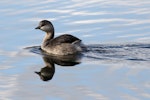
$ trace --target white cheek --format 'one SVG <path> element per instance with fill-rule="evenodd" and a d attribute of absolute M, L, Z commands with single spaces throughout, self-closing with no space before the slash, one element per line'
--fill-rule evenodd
<path fill-rule="evenodd" d="M 44 31 L 49 31 L 50 29 L 50 27 L 48 26 L 42 26 L 40 29 Z"/>

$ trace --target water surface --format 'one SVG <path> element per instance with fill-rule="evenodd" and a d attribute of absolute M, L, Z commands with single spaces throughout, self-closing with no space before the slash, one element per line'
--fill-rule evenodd
<path fill-rule="evenodd" d="M 22 1 L 4 0 L 6 1 L 0 1 L 0 14 L 1 12 L 0 21 L 0 61 L 0 99 L 3 100 L 43 100 L 116 100 L 150 100 L 150 67 L 149 69 L 150 61 L 150 35 L 149 31 L 150 25 L 150 0 L 115 0 L 111 1 L 101 0 L 94 0 L 90 1 L 82 0 L 71 0 L 67 1 L 63 0 L 48 0 L 42 1 L 38 0 Z M 50 57 L 46 58 L 41 53 L 38 46 L 41 44 L 44 34 L 42 31 L 38 31 L 34 29 L 37 25 L 39 21 L 45 19 L 47 19 L 53 22 L 57 36 L 66 33 L 68 33 L 81 38 L 88 48 L 88 52 L 83 53 L 82 57 L 78 56 L 77 59 L 74 59 L 68 62 L 67 57 L 62 61 L 61 57 Z M 34 72 L 38 72 L 45 68 L 46 64 L 53 67 L 45 70 L 49 72 L 49 81 L 44 81 Z M 33 47 L 29 49 L 23 49 L 27 47 Z M 45 60 L 51 63 L 45 63 Z"/>

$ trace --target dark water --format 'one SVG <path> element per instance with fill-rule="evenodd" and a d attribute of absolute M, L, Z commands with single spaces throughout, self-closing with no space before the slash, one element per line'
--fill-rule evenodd
<path fill-rule="evenodd" d="M 0 14 L 1 12 L 0 21 L 0 70 L 0 100 L 149 100 L 150 98 L 150 35 L 149 31 L 150 25 L 150 0 L 115 0 L 111 1 L 101 0 L 94 0 L 90 1 L 80 0 L 71 0 L 67 1 L 63 0 L 47 0 L 43 1 L 39 0 L 22 1 L 6 0 L 4 1 L 0 1 Z M 60 56 L 49 56 L 41 51 L 39 45 L 41 44 L 44 33 L 40 31 L 34 30 L 38 23 L 41 19 L 47 19 L 52 21 L 54 25 L 56 33 L 56 36 L 66 33 L 72 34 L 82 39 L 84 43 L 87 47 L 87 51 L 79 55 L 73 55 L 64 57 Z"/>

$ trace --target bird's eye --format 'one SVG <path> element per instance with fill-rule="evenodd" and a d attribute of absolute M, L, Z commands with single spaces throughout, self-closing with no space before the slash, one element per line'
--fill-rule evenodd
<path fill-rule="evenodd" d="M 45 25 L 46 24 L 41 24 L 41 27 Z"/>

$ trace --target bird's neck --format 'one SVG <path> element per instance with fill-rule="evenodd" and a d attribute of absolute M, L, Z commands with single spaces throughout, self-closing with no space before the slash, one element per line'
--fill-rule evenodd
<path fill-rule="evenodd" d="M 47 32 L 43 40 L 43 42 L 42 46 L 46 46 L 49 42 L 50 40 L 54 38 L 54 32 Z"/>
<path fill-rule="evenodd" d="M 54 32 L 47 32 L 45 36 L 44 41 L 50 40 L 54 38 Z"/>
<path fill-rule="evenodd" d="M 51 58 L 45 57 L 43 57 L 44 62 L 47 67 L 54 68 L 55 67 L 54 63 Z"/>

